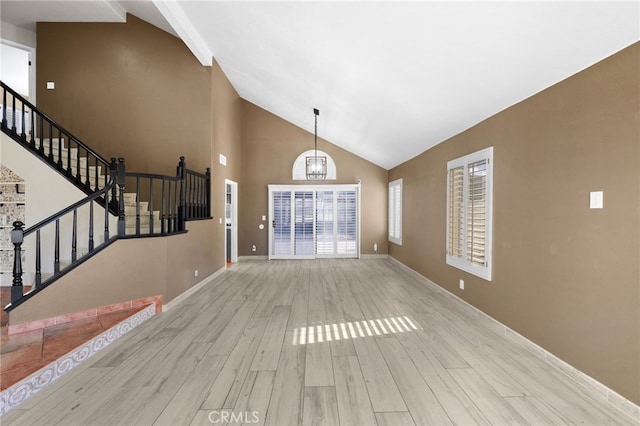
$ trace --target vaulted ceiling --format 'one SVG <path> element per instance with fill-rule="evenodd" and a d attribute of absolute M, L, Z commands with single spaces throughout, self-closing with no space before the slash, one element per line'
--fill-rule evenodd
<path fill-rule="evenodd" d="M 0 20 L 30 30 L 36 21 L 124 21 L 127 11 L 181 38 L 203 65 L 210 65 L 212 56 L 220 65 L 241 97 L 313 133 L 314 120 L 313 107 L 320 110 L 318 129 L 319 136 L 385 168 L 391 168 L 458 133 L 640 40 L 640 2 L 589 1 L 417 2 L 272 2 L 164 0 L 138 1 L 77 0 L 73 1 L 0 1 Z"/>

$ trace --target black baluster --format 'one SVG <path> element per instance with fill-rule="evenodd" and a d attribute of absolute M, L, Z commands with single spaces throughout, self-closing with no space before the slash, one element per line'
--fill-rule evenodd
<path fill-rule="evenodd" d="M 149 190 L 149 209 L 148 207 L 149 214 L 149 218 L 150 222 L 149 229 L 150 234 L 154 234 L 154 224 L 153 209 L 154 205 L 153 200 L 154 202 L 153 193 L 153 183 L 154 179 L 150 177 Z"/>
<path fill-rule="evenodd" d="M 161 225 L 161 229 L 160 231 L 163 235 L 166 231 L 166 227 L 165 222 L 166 218 L 165 213 L 166 215 L 165 208 L 165 179 L 163 176 L 162 180 L 161 199 L 161 208 L 160 215 Z"/>
<path fill-rule="evenodd" d="M 11 241 L 14 246 L 13 278 L 13 280 L 11 291 L 11 302 L 13 303 L 20 299 L 23 295 L 23 283 L 22 279 L 23 269 L 22 271 L 21 247 L 24 240 L 24 223 L 20 221 L 16 221 L 12 223 L 14 228 L 11 232 Z"/>
<path fill-rule="evenodd" d="M 179 199 L 178 204 L 177 219 L 178 223 L 177 226 L 177 230 L 181 231 L 184 230 L 185 222 L 186 218 L 185 195 L 185 176 L 186 166 L 185 157 L 181 155 L 177 171 L 177 176 L 178 174 L 180 188 L 179 189 Z"/>
<path fill-rule="evenodd" d="M 108 195 L 109 197 L 108 191 L 105 191 L 104 215 L 104 239 L 103 243 L 105 243 L 110 239 L 109 218 L 109 204 Z"/>
<path fill-rule="evenodd" d="M 40 123 L 39 128 L 40 145 L 39 150 L 41 157 L 45 157 L 44 150 L 44 124 L 43 117 L 39 116 Z"/>
<path fill-rule="evenodd" d="M 67 176 L 72 176 L 72 172 L 71 155 L 71 139 L 68 135 L 67 138 Z"/>
<path fill-rule="evenodd" d="M 94 249 L 94 200 L 90 201 L 89 223 L 89 237 L 88 244 L 89 252 L 92 252 Z"/>
<path fill-rule="evenodd" d="M 21 102 L 21 108 L 22 116 L 21 114 L 22 127 L 21 140 L 24 142 L 26 142 L 26 138 L 25 119 L 25 106 L 24 102 Z"/>
<path fill-rule="evenodd" d="M 71 259 L 74 263 L 77 259 L 77 209 L 74 209 L 73 214 L 72 235 L 72 242 Z"/>
<path fill-rule="evenodd" d="M 206 217 L 211 217 L 211 169 L 207 167 L 206 172 L 206 192 L 205 196 L 206 204 Z"/>
<path fill-rule="evenodd" d="M 87 159 L 85 169 L 86 174 L 85 177 L 85 182 L 84 180 L 85 185 L 89 190 L 90 188 L 90 176 L 89 172 L 90 164 L 90 156 L 88 150 L 87 153 Z"/>
<path fill-rule="evenodd" d="M 140 194 L 140 188 L 139 177 L 136 177 L 136 189 L 135 194 L 136 194 L 135 198 L 136 202 L 136 218 L 135 225 L 136 235 L 140 235 Z"/>
<path fill-rule="evenodd" d="M 118 203 L 118 235 L 121 237 L 125 236 L 126 231 L 125 218 L 124 197 L 124 193 L 126 178 L 126 173 L 125 162 L 124 158 L 118 158 L 116 182 L 118 187 L 118 194 L 119 198 Z"/>
<path fill-rule="evenodd" d="M 1 127 L 6 130 L 7 126 L 7 91 L 5 87 L 3 85 L 3 96 L 2 107 L 3 105 L 2 114 L 2 118 Z"/>
<path fill-rule="evenodd" d="M 105 179 L 108 175 L 110 178 L 115 180 L 117 177 L 117 159 L 112 157 L 109 166 L 109 173 L 105 174 Z M 113 185 L 111 189 L 111 204 L 110 206 L 111 210 L 117 212 L 118 208 L 117 189 L 117 185 Z"/>
<path fill-rule="evenodd" d="M 14 135 L 16 132 L 16 112 L 15 103 L 16 101 L 15 96 L 12 96 L 12 122 L 11 131 Z"/>
<path fill-rule="evenodd" d="M 30 110 L 30 134 L 31 132 L 30 138 L 30 142 L 32 149 L 35 149 L 35 122 L 36 116 L 35 112 L 31 107 Z"/>
<path fill-rule="evenodd" d="M 55 274 L 58 274 L 60 270 L 60 226 L 59 219 L 56 219 L 55 226 L 55 231 L 54 254 L 54 270 Z"/>
<path fill-rule="evenodd" d="M 52 164 L 54 163 L 53 146 L 52 128 L 52 124 L 53 123 L 49 122 L 49 130 L 48 134 L 49 148 L 49 159 Z"/>
<path fill-rule="evenodd" d="M 63 167 L 62 154 L 62 138 L 61 136 L 60 129 L 58 129 L 58 165 L 61 169 Z M 51 137 L 53 138 L 53 133 Z"/>
<path fill-rule="evenodd" d="M 174 189 L 173 212 L 173 232 L 175 232 L 179 230 L 178 228 L 179 224 L 179 217 L 178 213 L 179 211 L 179 191 L 178 186 L 179 188 L 181 180 L 177 180 L 174 184 Z"/>
<path fill-rule="evenodd" d="M 41 249 L 40 228 L 36 232 L 36 249 L 35 257 L 36 255 L 35 264 L 35 280 L 34 287 L 38 288 L 41 284 L 41 280 L 42 276 L 41 271 Z"/>

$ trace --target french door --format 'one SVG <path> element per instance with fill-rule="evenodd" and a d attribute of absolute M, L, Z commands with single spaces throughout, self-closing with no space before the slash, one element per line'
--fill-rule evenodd
<path fill-rule="evenodd" d="M 360 185 L 269 185 L 269 217 L 271 225 L 269 229 L 269 259 L 311 259 L 321 257 L 359 257 L 360 249 Z"/>

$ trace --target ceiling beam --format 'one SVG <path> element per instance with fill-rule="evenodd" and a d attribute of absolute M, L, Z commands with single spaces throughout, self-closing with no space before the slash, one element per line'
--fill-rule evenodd
<path fill-rule="evenodd" d="M 211 66 L 213 56 L 208 46 L 191 23 L 177 1 L 151 0 L 155 6 L 202 65 L 207 66 Z"/>

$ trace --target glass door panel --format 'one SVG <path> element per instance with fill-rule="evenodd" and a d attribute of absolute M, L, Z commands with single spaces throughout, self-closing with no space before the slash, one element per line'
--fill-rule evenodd
<path fill-rule="evenodd" d="M 274 191 L 272 196 L 273 206 L 273 212 L 272 229 L 273 227 L 271 254 L 277 256 L 289 256 L 292 254 L 291 215 L 291 191 Z"/>
<path fill-rule="evenodd" d="M 294 218 L 294 255 L 299 256 L 312 256 L 315 254 L 314 245 L 314 219 L 313 215 L 314 207 L 314 191 L 295 191 Z"/>
<path fill-rule="evenodd" d="M 327 256 L 335 254 L 335 244 L 334 199 L 335 191 L 318 191 L 316 194 L 316 254 Z"/>

